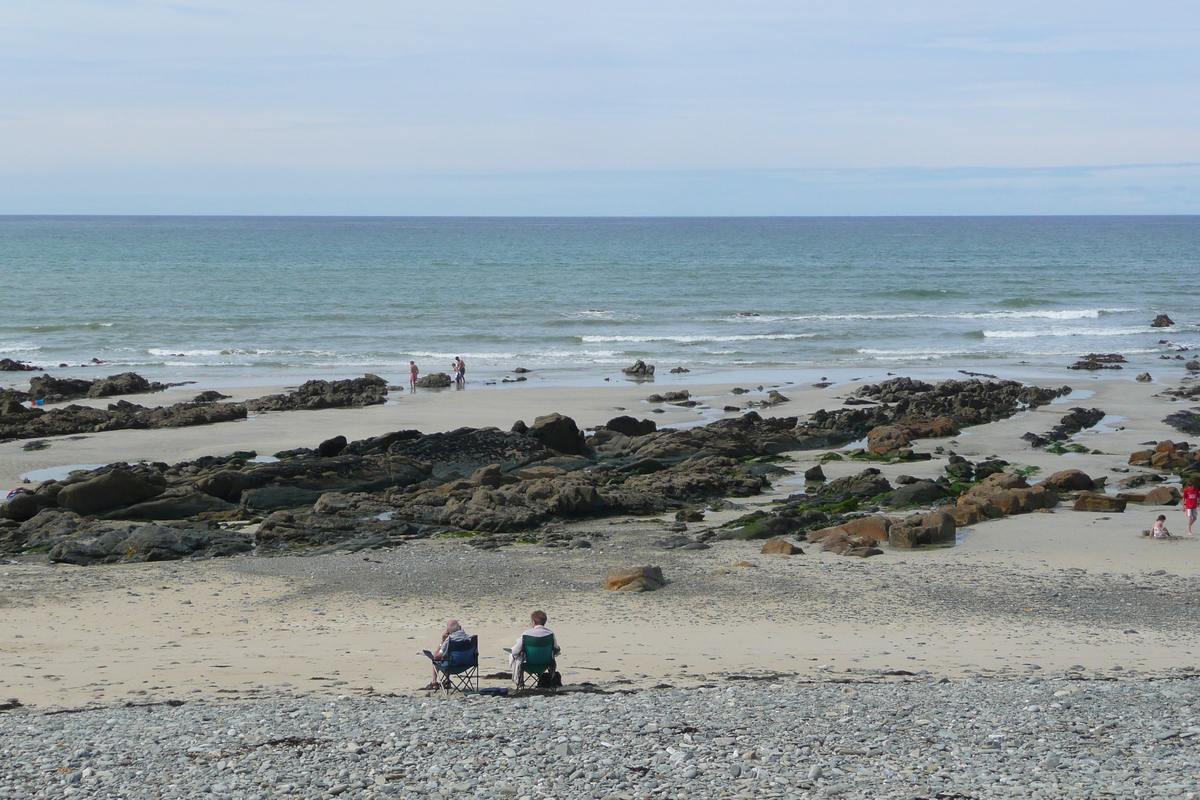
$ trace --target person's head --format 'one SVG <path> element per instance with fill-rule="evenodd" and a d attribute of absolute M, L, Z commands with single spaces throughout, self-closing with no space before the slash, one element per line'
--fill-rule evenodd
<path fill-rule="evenodd" d="M 411 360 L 410 361 L 410 365 L 415 365 L 415 361 Z"/>
<path fill-rule="evenodd" d="M 1164 515 L 1160 515 L 1157 517 L 1157 521 L 1161 522 L 1165 522 L 1166 520 L 1166 516 Z"/>
<path fill-rule="evenodd" d="M 453 633 L 461 630 L 461 627 L 458 621 L 454 619 L 449 619 L 446 624 L 446 632 Z"/>
<path fill-rule="evenodd" d="M 541 610 L 535 610 L 531 616 L 531 620 L 534 626 L 544 626 L 548 620 L 547 614 Z"/>

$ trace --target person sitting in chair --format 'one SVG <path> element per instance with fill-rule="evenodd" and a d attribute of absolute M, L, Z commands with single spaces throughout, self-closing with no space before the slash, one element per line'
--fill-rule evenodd
<path fill-rule="evenodd" d="M 470 639 L 457 620 L 451 619 L 447 621 L 445 630 L 442 635 L 440 645 L 433 655 L 435 663 L 433 670 L 433 681 L 425 688 L 430 689 L 437 689 L 439 685 L 437 663 L 444 665 L 449 665 L 449 650 L 448 641 L 462 641 Z"/>
<path fill-rule="evenodd" d="M 532 627 L 524 632 L 517 640 L 510 653 L 510 666 L 514 681 L 520 684 L 522 667 L 525 662 L 523 647 L 525 637 L 533 637 L 540 638 L 550 636 L 553 643 L 552 652 L 556 656 L 560 653 L 560 649 L 552 631 L 545 626 L 549 618 L 543 610 L 537 610 L 532 613 L 531 618 Z M 548 672 L 552 673 L 556 671 L 556 665 L 552 664 Z"/>

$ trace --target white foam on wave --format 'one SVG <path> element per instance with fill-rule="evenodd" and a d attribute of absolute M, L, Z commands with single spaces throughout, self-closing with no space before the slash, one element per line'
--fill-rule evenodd
<path fill-rule="evenodd" d="M 569 320 L 608 320 L 635 321 L 642 318 L 640 314 L 605 310 L 594 310 L 590 309 L 588 310 L 559 312 L 559 317 Z"/>
<path fill-rule="evenodd" d="M 1145 327 L 1127 327 L 1125 328 L 1058 328 L 1023 330 L 986 330 L 982 331 L 984 339 L 1021 339 L 1045 337 L 1103 337 L 1122 336 L 1153 333 L 1160 336 L 1158 331 L 1152 330 Z"/>
<path fill-rule="evenodd" d="M 614 335 L 610 336 L 594 335 L 586 335 L 579 337 L 582 343 L 642 343 L 669 342 L 683 344 L 699 344 L 715 342 L 732 342 L 778 340 L 795 340 L 817 337 L 817 333 L 789 333 L 785 334 L 758 334 L 723 336 L 689 335 Z"/>
<path fill-rule="evenodd" d="M 0 354 L 14 354 L 33 353 L 42 349 L 39 345 L 28 343 L 0 343 Z"/>
<path fill-rule="evenodd" d="M 782 316 L 756 316 L 732 315 L 723 321 L 757 323 L 788 321 L 865 321 L 927 319 L 968 319 L 973 320 L 996 319 L 1038 319 L 1061 320 L 1097 319 L 1104 315 L 1136 311 L 1128 308 L 1102 308 L 1098 309 L 1071 309 L 1011 310 L 946 312 L 853 313 Z"/>

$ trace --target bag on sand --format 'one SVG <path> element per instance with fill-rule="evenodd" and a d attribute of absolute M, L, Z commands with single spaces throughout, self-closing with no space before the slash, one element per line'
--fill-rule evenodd
<path fill-rule="evenodd" d="M 562 681 L 561 674 L 557 671 L 548 671 L 538 675 L 537 687 L 543 689 L 558 688 L 562 686 Z"/>

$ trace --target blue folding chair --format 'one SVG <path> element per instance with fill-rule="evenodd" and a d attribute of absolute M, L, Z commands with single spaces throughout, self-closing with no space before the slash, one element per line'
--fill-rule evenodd
<path fill-rule="evenodd" d="M 465 639 L 457 641 L 453 640 L 446 640 L 443 659 L 435 659 L 429 651 L 424 651 L 432 662 L 440 677 L 439 682 L 447 695 L 454 690 L 465 692 L 479 692 L 478 655 L 478 636 L 472 635 Z"/>

